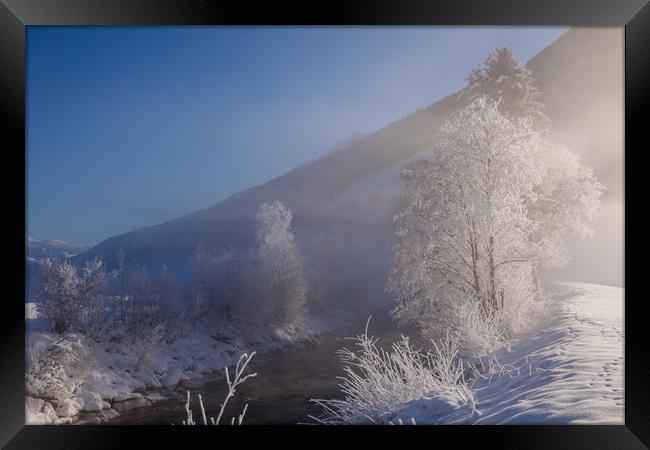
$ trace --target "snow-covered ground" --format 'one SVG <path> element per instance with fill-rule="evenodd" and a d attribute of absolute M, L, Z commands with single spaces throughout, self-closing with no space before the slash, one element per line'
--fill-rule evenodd
<path fill-rule="evenodd" d="M 81 411 L 101 413 L 98 417 L 111 418 L 120 408 L 146 406 L 161 396 L 158 392 L 153 398 L 147 392 L 157 388 L 170 388 L 182 381 L 196 378 L 234 363 L 243 351 L 236 346 L 210 337 L 209 334 L 198 334 L 181 338 L 172 343 L 159 345 L 151 350 L 141 368 L 136 371 L 139 349 L 125 344 L 99 344 L 94 346 L 87 357 L 87 363 L 77 375 L 76 370 L 65 366 L 66 378 L 60 378 L 59 374 L 53 373 L 51 381 L 43 377 L 51 387 L 43 389 L 44 398 L 49 393 L 59 393 L 53 407 L 49 408 L 44 402 L 33 399 L 28 395 L 26 401 L 26 424 L 74 422 Z M 33 332 L 28 342 L 29 352 L 45 345 L 60 339 L 47 332 Z M 67 391 L 63 386 L 77 379 L 84 381 L 72 392 Z M 71 342 L 73 346 L 77 343 L 73 335 Z"/>
<path fill-rule="evenodd" d="M 476 379 L 472 387 L 477 413 L 472 413 L 468 406 L 454 400 L 440 398 L 420 399 L 407 403 L 390 419 L 394 422 L 412 423 L 411 418 L 420 424 L 624 424 L 624 288 L 582 283 L 558 283 L 550 289 L 552 305 L 547 317 L 533 330 L 513 342 L 509 351 L 504 350 L 495 356 L 503 367 L 503 371 L 490 377 Z"/>
<path fill-rule="evenodd" d="M 530 331 L 512 342 L 509 349 L 498 352 L 492 362 L 495 373 L 475 380 L 471 386 L 477 413 L 453 395 L 419 399 L 409 402 L 387 418 L 393 422 L 412 423 L 411 418 L 418 424 L 624 424 L 624 347 L 623 288 L 581 283 L 560 283 L 548 289 L 552 304 L 546 316 Z M 246 341 L 234 342 L 200 329 L 191 335 L 154 348 L 140 371 L 135 371 L 136 353 L 125 346 L 96 346 L 88 357 L 86 381 L 64 402 L 52 402 L 31 397 L 26 398 L 27 423 L 67 423 L 84 411 L 95 412 L 97 416 L 109 419 L 123 409 L 148 405 L 163 398 L 165 389 L 185 380 L 195 380 L 212 371 L 233 363 L 244 350 L 269 350 L 290 342 L 287 336 L 257 336 L 255 344 Z M 52 335 L 36 328 L 30 332 L 28 343 L 30 349 L 53 339 Z M 309 328 L 316 334 L 332 328 L 335 324 L 330 320 L 310 323 Z M 26 305 L 28 324 L 36 322 L 32 305 Z"/>
<path fill-rule="evenodd" d="M 171 342 L 163 342 L 150 349 L 138 368 L 138 359 L 142 353 L 142 349 L 132 345 L 111 343 L 97 344 L 86 354 L 80 337 L 74 335 L 59 344 L 64 358 L 74 355 L 72 359 L 81 358 L 80 364 L 69 363 L 44 370 L 36 385 L 29 386 L 26 398 L 26 424 L 72 423 L 84 416 L 91 416 L 90 423 L 110 419 L 118 415 L 120 410 L 148 406 L 155 402 L 166 398 L 166 392 L 180 383 L 198 379 L 208 374 L 234 364 L 244 352 L 264 353 L 311 337 L 341 325 L 347 318 L 346 312 L 332 309 L 326 319 L 319 317 L 307 317 L 302 325 L 289 334 L 282 330 L 260 329 L 245 336 L 238 336 L 237 330 L 220 329 L 217 334 L 210 325 L 202 324 Z M 26 307 L 28 357 L 36 354 L 48 344 L 59 342 L 61 338 L 47 331 L 42 320 L 36 317 L 34 304 L 28 303 Z"/>

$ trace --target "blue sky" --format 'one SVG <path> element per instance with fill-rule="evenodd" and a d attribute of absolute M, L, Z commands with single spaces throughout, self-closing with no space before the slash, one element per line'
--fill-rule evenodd
<path fill-rule="evenodd" d="M 371 132 L 462 87 L 469 71 L 497 46 L 509 46 L 523 63 L 565 32 L 566 28 L 325 27 L 321 28 L 221 27 L 28 27 L 27 38 L 27 235 L 41 239 L 55 238 L 91 245 L 111 236 L 158 223 L 207 207 L 234 193 L 283 174 L 300 163 L 317 157 L 330 147 L 355 132 Z"/>

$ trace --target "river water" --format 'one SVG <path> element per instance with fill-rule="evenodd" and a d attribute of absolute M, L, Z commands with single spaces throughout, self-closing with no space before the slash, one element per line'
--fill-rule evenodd
<path fill-rule="evenodd" d="M 365 320 L 360 319 L 349 326 L 321 335 L 310 342 L 285 348 L 264 354 L 256 354 L 247 367 L 258 374 L 239 386 L 235 395 L 229 400 L 221 423 L 230 423 L 230 419 L 240 413 L 247 402 L 248 408 L 243 424 L 284 424 L 315 423 L 308 415 L 318 416 L 322 409 L 309 400 L 315 398 L 326 399 L 343 397 L 339 389 L 337 377 L 344 375 L 336 350 L 345 346 L 352 349 L 354 343 L 344 337 L 355 336 L 365 328 Z M 119 416 L 109 421 L 108 424 L 122 425 L 133 424 L 180 424 L 186 417 L 184 407 L 187 390 L 192 392 L 191 408 L 196 422 L 200 421 L 200 411 L 197 394 L 201 393 L 207 417 L 216 416 L 227 391 L 223 370 L 163 393 L 167 398 L 150 406 L 121 411 Z M 372 319 L 368 333 L 380 338 L 379 345 L 387 349 L 399 336 L 402 331 L 386 317 L 380 316 Z"/>

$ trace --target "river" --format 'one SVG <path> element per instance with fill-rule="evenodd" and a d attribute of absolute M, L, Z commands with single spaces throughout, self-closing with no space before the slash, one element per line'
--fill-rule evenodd
<path fill-rule="evenodd" d="M 337 377 L 344 375 L 336 350 L 345 346 L 351 348 L 355 343 L 344 338 L 360 333 L 365 328 L 365 320 L 359 319 L 350 325 L 321 335 L 306 343 L 291 346 L 264 354 L 256 354 L 249 364 L 249 368 L 258 374 L 238 387 L 235 395 L 227 405 L 222 423 L 230 423 L 231 417 L 238 415 L 247 402 L 248 408 L 243 424 L 284 424 L 315 423 L 308 415 L 320 415 L 321 408 L 309 401 L 313 398 L 341 398 Z M 197 395 L 201 393 L 208 417 L 216 416 L 227 391 L 223 370 L 214 374 L 189 382 L 170 391 L 161 391 L 167 398 L 149 406 L 121 411 L 119 416 L 107 422 L 114 425 L 143 424 L 180 424 L 186 417 L 184 407 L 187 390 L 192 392 L 191 406 L 196 422 L 201 421 Z M 384 315 L 371 319 L 369 333 L 380 338 L 379 345 L 387 347 L 400 337 L 401 330 Z"/>

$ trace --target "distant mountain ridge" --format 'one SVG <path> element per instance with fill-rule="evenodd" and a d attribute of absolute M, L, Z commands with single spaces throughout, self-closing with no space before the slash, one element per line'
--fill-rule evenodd
<path fill-rule="evenodd" d="M 46 240 L 40 240 L 28 237 L 26 237 L 25 241 L 27 256 L 34 259 L 40 259 L 51 258 L 55 259 L 66 258 L 70 258 L 82 252 L 88 248 L 87 246 L 68 242 L 56 239 Z"/>
<path fill-rule="evenodd" d="M 391 238 L 391 220 L 399 195 L 399 167 L 407 160 L 418 157 L 433 148 L 433 141 L 440 126 L 459 105 L 457 92 L 414 112 L 370 134 L 359 137 L 343 146 L 268 182 L 233 195 L 213 206 L 167 222 L 109 238 L 74 258 L 78 262 L 93 257 L 103 257 L 110 267 L 121 249 L 132 261 L 141 264 L 166 264 L 182 276 L 189 270 L 189 257 L 201 242 L 214 253 L 227 247 L 249 248 L 254 242 L 254 216 L 260 204 L 267 201 L 282 200 L 292 209 L 294 216 L 293 226 L 297 241 L 308 255 L 317 253 L 319 243 L 345 236 L 359 255 L 375 252 L 387 261 Z M 608 195 L 617 192 L 622 170 L 622 76 L 623 50 L 622 33 L 614 29 L 572 29 L 540 52 L 527 64 L 541 89 L 546 109 L 559 139 L 577 151 L 609 187 Z M 353 267 L 359 278 L 382 277 L 388 262 L 378 263 L 375 267 Z M 620 115 L 621 123 L 608 123 L 607 114 Z M 349 248 L 339 250 L 355 253 Z"/>

